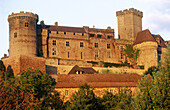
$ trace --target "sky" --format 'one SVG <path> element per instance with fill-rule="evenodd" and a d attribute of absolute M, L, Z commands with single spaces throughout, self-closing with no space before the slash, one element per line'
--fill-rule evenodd
<path fill-rule="evenodd" d="M 91 29 L 94 25 L 95 27 L 96 28 L 100 28 L 105 29 L 109 26 L 114 29 L 115 29 L 115 36 L 116 38 L 118 33 L 117 31 L 118 27 L 117 24 L 116 11 L 124 10 L 125 9 L 134 8 L 143 12 L 143 18 L 142 20 L 143 24 L 143 28 L 141 29 L 148 29 L 154 34 L 160 34 L 163 38 L 165 40 L 170 40 L 170 0 L 0 0 L 0 58 L 3 57 L 4 53 L 8 55 L 9 41 L 9 25 L 7 19 L 8 19 L 8 15 L 12 14 L 12 12 L 17 13 L 21 12 L 20 11 L 36 13 L 39 17 L 39 21 L 38 23 L 43 20 L 44 20 L 45 24 L 52 25 L 57 21 L 59 26 L 67 26 L 78 27 L 89 26 Z"/>

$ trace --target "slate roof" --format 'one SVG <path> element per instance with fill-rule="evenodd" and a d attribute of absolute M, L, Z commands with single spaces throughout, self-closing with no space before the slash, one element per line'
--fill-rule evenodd
<path fill-rule="evenodd" d="M 59 75 L 50 75 L 51 77 L 55 79 L 56 83 L 55 87 L 58 88 L 77 88 L 82 85 L 86 83 L 95 88 L 112 87 L 127 87 L 125 86 L 132 87 L 136 87 L 138 83 L 138 79 L 139 81 L 142 77 L 141 75 L 135 74 L 70 74 L 64 75 L 66 74 L 61 74 Z M 148 76 L 150 80 L 151 80 L 151 77 Z"/>

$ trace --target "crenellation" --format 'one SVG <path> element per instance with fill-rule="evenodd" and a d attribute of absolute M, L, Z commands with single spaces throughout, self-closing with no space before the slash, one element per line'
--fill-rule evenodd
<path fill-rule="evenodd" d="M 122 11 L 118 11 L 116 12 L 116 16 L 119 16 L 132 13 L 135 15 L 142 17 L 143 17 L 143 12 L 140 11 L 136 9 L 132 8 L 128 9 L 130 10 L 126 9 Z"/>
<path fill-rule="evenodd" d="M 118 21 L 118 33 L 119 39 L 115 39 L 114 30 L 109 26 L 104 29 L 94 28 L 96 27 L 90 28 L 87 26 L 80 27 L 58 26 L 58 22 L 55 22 L 54 25 L 46 25 L 43 20 L 37 26 L 38 16 L 39 15 L 29 12 L 20 11 L 20 13 L 13 13 L 8 17 L 9 25 L 9 57 L 13 57 L 19 55 L 26 55 L 35 57 L 36 56 L 42 56 L 49 64 L 54 64 L 54 61 L 51 60 L 47 61 L 47 59 L 52 58 L 56 60 L 55 65 L 58 66 L 77 65 L 86 66 L 95 66 L 88 63 L 88 61 L 97 62 L 100 64 L 94 65 L 97 67 L 102 67 L 102 64 L 100 62 L 121 63 L 129 60 L 122 52 L 123 52 L 119 47 L 125 47 L 130 44 L 131 45 L 135 44 L 138 32 L 142 32 L 142 22 L 143 12 L 140 11 L 133 8 L 129 8 L 131 9 L 126 9 L 122 11 L 117 11 L 116 14 Z M 152 57 L 158 49 L 149 43 L 144 43 L 143 48 L 136 46 L 142 49 L 141 50 L 145 49 L 143 52 L 147 53 L 151 49 L 156 49 L 151 53 L 153 54 L 148 56 Z M 153 58 L 154 64 L 149 65 L 141 61 L 143 55 L 139 61 L 141 65 L 144 64 L 148 65 L 147 68 L 152 65 L 156 65 L 157 59 Z M 142 54 L 146 56 L 146 60 L 148 55 Z M 157 43 L 153 43 L 156 45 L 157 46 Z M 137 41 L 140 42 L 142 41 Z M 136 44 L 139 45 L 141 44 Z"/>

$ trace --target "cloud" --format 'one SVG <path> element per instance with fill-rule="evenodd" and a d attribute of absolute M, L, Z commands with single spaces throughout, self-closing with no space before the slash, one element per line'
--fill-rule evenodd
<path fill-rule="evenodd" d="M 159 3 L 163 4 L 166 3 L 170 3 L 170 0 L 140 0 L 140 1 L 148 3 L 153 3 L 151 4 Z"/>

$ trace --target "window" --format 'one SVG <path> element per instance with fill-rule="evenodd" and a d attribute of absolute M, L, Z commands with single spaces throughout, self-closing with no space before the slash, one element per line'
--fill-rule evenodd
<path fill-rule="evenodd" d="M 56 34 L 59 34 L 57 30 Z"/>
<path fill-rule="evenodd" d="M 81 59 L 83 59 L 83 55 L 81 51 Z"/>
<path fill-rule="evenodd" d="M 98 43 L 95 43 L 95 48 L 98 48 Z"/>
<path fill-rule="evenodd" d="M 56 40 L 53 40 L 53 43 L 51 44 L 56 45 Z"/>
<path fill-rule="evenodd" d="M 69 41 L 66 41 L 66 46 L 69 46 Z"/>
<path fill-rule="evenodd" d="M 108 40 L 109 39 L 113 36 L 107 36 Z"/>
<path fill-rule="evenodd" d="M 111 52 L 109 51 L 107 51 L 107 58 L 111 58 Z"/>
<path fill-rule="evenodd" d="M 113 93 L 113 89 L 110 89 L 110 93 Z"/>
<path fill-rule="evenodd" d="M 15 32 L 14 34 L 14 38 L 17 38 L 17 33 Z"/>
<path fill-rule="evenodd" d="M 103 36 L 98 34 L 97 37 L 97 38 L 101 38 Z"/>
<path fill-rule="evenodd" d="M 66 32 L 63 33 L 66 35 Z"/>
<path fill-rule="evenodd" d="M 110 44 L 107 44 L 107 49 L 110 49 Z"/>
<path fill-rule="evenodd" d="M 95 50 L 95 58 L 98 58 L 98 50 Z"/>
<path fill-rule="evenodd" d="M 52 50 L 52 55 L 56 55 L 56 49 L 54 47 Z"/>
<path fill-rule="evenodd" d="M 90 34 L 90 37 L 94 37 L 94 34 Z"/>
<path fill-rule="evenodd" d="M 83 42 L 80 42 L 80 47 L 83 47 Z"/>
<path fill-rule="evenodd" d="M 28 27 L 28 22 L 26 22 L 25 25 L 25 27 Z"/>
<path fill-rule="evenodd" d="M 69 57 L 69 51 L 67 55 L 69 59 L 70 55 Z"/>
<path fill-rule="evenodd" d="M 121 59 L 123 59 L 123 53 L 121 53 L 120 56 Z"/>
<path fill-rule="evenodd" d="M 72 34 L 75 35 L 75 33 Z"/>
<path fill-rule="evenodd" d="M 82 33 L 82 36 L 84 36 L 84 33 Z"/>
<path fill-rule="evenodd" d="M 68 95 L 68 90 L 65 90 L 65 95 Z"/>
<path fill-rule="evenodd" d="M 120 51 L 123 51 L 123 46 L 120 46 Z"/>

